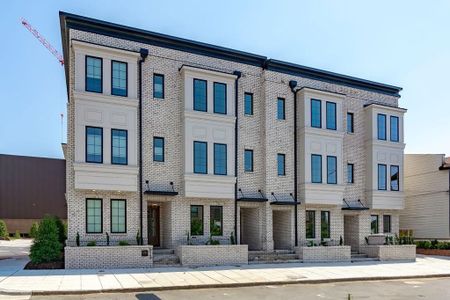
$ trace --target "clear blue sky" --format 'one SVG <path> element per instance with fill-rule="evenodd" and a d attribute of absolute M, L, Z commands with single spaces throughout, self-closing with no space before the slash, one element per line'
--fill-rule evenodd
<path fill-rule="evenodd" d="M 2 68 L 0 105 L 0 153 L 37 156 L 62 157 L 61 140 L 60 113 L 65 113 L 67 99 L 63 69 L 52 55 L 21 25 L 19 19 L 23 16 L 35 27 L 61 52 L 61 45 L 58 14 L 60 10 L 140 28 L 260 54 L 269 57 L 403 87 L 400 105 L 409 109 L 406 118 L 406 153 L 450 153 L 450 117 L 450 96 L 448 92 L 450 83 L 450 1 L 336 1 L 332 0 L 326 1 L 257 1 L 234 0 L 220 1 L 172 1 L 168 0 L 150 1 L 62 1 L 10 1 L 3 1 L 0 22 L 0 64 Z"/>

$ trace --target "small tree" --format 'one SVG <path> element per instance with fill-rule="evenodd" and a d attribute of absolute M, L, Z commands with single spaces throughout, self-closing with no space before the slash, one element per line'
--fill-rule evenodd
<path fill-rule="evenodd" d="M 58 241 L 63 245 L 65 244 L 66 236 L 66 229 L 64 224 L 60 218 L 56 216 L 50 216 L 54 221 L 58 229 Z"/>
<path fill-rule="evenodd" d="M 20 239 L 21 237 L 20 231 L 18 230 L 16 230 L 15 234 L 14 238 L 15 236 L 15 239 Z"/>
<path fill-rule="evenodd" d="M 37 222 L 36 222 L 34 223 L 33 223 L 31 228 L 29 232 L 29 236 L 32 238 L 36 238 L 39 226 Z"/>
<path fill-rule="evenodd" d="M 30 258 L 33 263 L 39 263 L 50 262 L 58 260 L 60 256 L 61 252 L 62 246 L 58 239 L 59 235 L 58 227 L 57 222 L 54 217 L 46 216 L 41 220 L 37 234 L 33 244 L 30 250 Z"/>
<path fill-rule="evenodd" d="M 6 224 L 3 220 L 0 220 L 0 237 L 3 238 L 7 238 L 9 235 L 8 230 Z"/>

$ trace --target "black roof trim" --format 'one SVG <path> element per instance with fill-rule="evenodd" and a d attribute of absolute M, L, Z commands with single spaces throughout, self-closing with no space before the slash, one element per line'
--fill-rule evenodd
<path fill-rule="evenodd" d="M 178 192 L 174 191 L 161 191 L 151 190 L 147 190 L 143 193 L 149 195 L 158 195 L 173 196 L 178 195 Z"/>
<path fill-rule="evenodd" d="M 376 105 L 379 106 L 388 107 L 386 108 L 391 108 L 399 110 L 407 111 L 407 109 L 405 108 L 395 106 L 391 105 L 388 105 L 384 103 L 380 103 L 375 102 L 367 104 L 366 104 L 362 107 L 367 107 Z"/>
<path fill-rule="evenodd" d="M 69 40 L 68 29 L 73 29 L 100 34 L 117 38 L 183 51 L 246 64 L 261 67 L 266 69 L 296 76 L 300 76 L 327 82 L 334 83 L 386 94 L 393 96 L 400 97 L 399 93 L 402 88 L 344 75 L 272 59 L 259 55 L 223 47 L 176 37 L 117 24 L 95 19 L 60 11 L 59 13 L 63 47 L 64 59 L 68 63 L 68 44 Z M 67 90 L 68 88 L 68 65 L 66 62 L 65 67 Z"/>

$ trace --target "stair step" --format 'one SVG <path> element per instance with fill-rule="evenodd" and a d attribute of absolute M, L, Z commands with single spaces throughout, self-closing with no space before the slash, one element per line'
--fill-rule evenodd
<path fill-rule="evenodd" d="M 375 258 L 365 257 L 353 258 L 352 256 L 351 261 L 352 262 L 358 262 L 379 261 L 379 259 Z"/>
<path fill-rule="evenodd" d="M 264 260 L 260 261 L 259 260 L 249 261 L 249 264 L 273 264 L 290 263 L 301 263 L 301 260 L 297 259 L 290 259 L 288 260 L 276 260 L 268 261 Z"/>
<path fill-rule="evenodd" d="M 154 247 L 153 252 L 154 255 L 159 255 L 174 254 L 174 249 L 167 249 L 157 248 L 155 249 Z"/>
<path fill-rule="evenodd" d="M 353 258 L 367 258 L 368 256 L 367 254 L 361 253 L 352 253 L 351 256 Z"/>
<path fill-rule="evenodd" d="M 159 255 L 154 255 L 153 260 L 154 264 L 165 265 L 178 264 L 179 262 L 179 257 L 173 254 L 157 254 Z"/>
<path fill-rule="evenodd" d="M 253 255 L 249 255 L 249 261 L 262 261 L 266 262 L 279 261 L 283 261 L 294 260 L 298 259 L 298 258 L 297 254 L 293 253 L 285 254 L 281 254 L 271 253 L 269 254 Z"/>

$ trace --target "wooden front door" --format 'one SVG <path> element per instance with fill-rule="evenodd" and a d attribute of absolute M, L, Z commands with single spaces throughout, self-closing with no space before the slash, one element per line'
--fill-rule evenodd
<path fill-rule="evenodd" d="M 148 242 L 149 244 L 154 246 L 155 247 L 159 247 L 160 245 L 160 207 L 158 206 L 149 206 L 148 209 Z"/>

